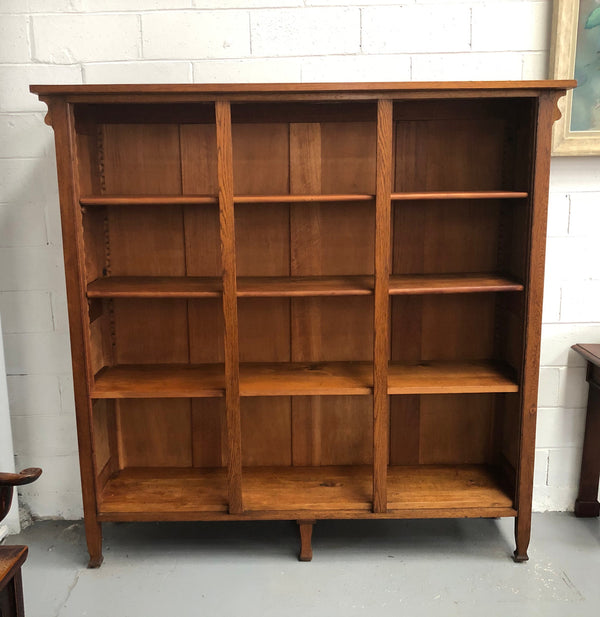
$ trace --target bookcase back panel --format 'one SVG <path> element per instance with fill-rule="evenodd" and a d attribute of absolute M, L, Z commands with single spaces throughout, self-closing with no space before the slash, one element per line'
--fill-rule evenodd
<path fill-rule="evenodd" d="M 294 121 L 278 122 L 281 108 L 250 106 L 257 111 L 257 117 L 271 121 L 249 122 L 242 105 L 240 113 L 234 105 L 232 130 L 233 150 L 234 190 L 236 194 L 268 195 L 272 194 L 365 193 L 375 193 L 375 153 L 376 131 L 374 106 L 369 106 L 370 121 L 352 123 L 331 121 L 331 117 L 344 118 L 344 110 L 341 106 L 334 117 L 327 108 L 311 105 L 304 108 L 297 105 Z M 273 115 L 269 118 L 267 109 L 273 109 Z"/>
<path fill-rule="evenodd" d="M 291 424 L 291 401 L 289 397 L 250 397 L 241 399 L 242 449 L 242 465 L 247 466 L 290 466 L 292 461 Z"/>
<path fill-rule="evenodd" d="M 156 206 L 144 206 L 144 216 L 140 217 L 140 206 L 120 206 L 108 209 L 108 225 L 110 241 L 109 273 L 114 276 L 185 276 L 186 270 L 185 248 L 183 229 L 183 212 L 181 206 L 160 207 Z"/>
<path fill-rule="evenodd" d="M 390 396 L 390 465 L 447 464 L 474 464 L 491 463 L 493 459 L 495 404 L 496 395 L 482 394 L 455 394 L 451 395 L 422 395 Z"/>
<path fill-rule="evenodd" d="M 120 450 L 122 457 L 122 467 L 192 467 L 192 441 L 191 404 L 189 399 L 125 399 L 117 401 Z"/>
<path fill-rule="evenodd" d="M 236 224 L 236 270 L 238 276 L 288 276 L 290 271 L 290 229 L 289 208 L 281 204 L 253 204 L 251 205 L 237 205 L 235 210 Z"/>
<path fill-rule="evenodd" d="M 322 193 L 364 193 L 371 194 L 375 193 L 376 163 L 375 157 L 376 151 L 376 122 L 359 122 L 352 124 L 350 131 L 347 123 L 322 123 L 321 128 L 321 175 Z"/>
<path fill-rule="evenodd" d="M 187 276 L 220 276 L 222 271 L 221 262 L 219 228 L 219 216 L 217 207 L 211 205 L 206 207 L 188 206 L 183 206 L 183 229 L 185 248 L 185 270 Z"/>
<path fill-rule="evenodd" d="M 291 250 L 292 259 L 291 272 L 296 275 L 372 275 L 374 270 L 374 234 L 375 220 L 374 202 L 356 203 L 300 204 L 291 206 L 292 210 L 291 239 L 292 243 Z"/>
<path fill-rule="evenodd" d="M 368 396 L 361 397 L 339 396 L 319 396 L 301 397 L 258 397 L 242 398 L 241 404 L 242 422 L 242 461 L 244 466 L 313 466 L 370 464 L 372 460 L 372 398 Z"/>
<path fill-rule="evenodd" d="M 287 205 L 281 204 L 236 205 L 236 256 L 238 276 L 289 276 L 350 275 L 373 274 L 374 236 L 374 203 L 312 203 Z"/>
<path fill-rule="evenodd" d="M 392 301 L 391 360 L 401 362 L 415 362 L 433 360 L 472 360 L 493 358 L 494 348 L 494 327 L 495 301 L 494 294 L 461 294 L 433 296 L 394 297 Z"/>
<path fill-rule="evenodd" d="M 491 358 L 493 353 L 494 318 L 495 300 L 493 294 L 462 295 L 458 294 L 438 297 L 428 296 L 423 297 L 422 360 L 440 359 L 445 360 Z"/>
<path fill-rule="evenodd" d="M 192 418 L 192 454 L 194 467 L 225 467 L 227 463 L 226 428 L 225 417 L 225 397 L 213 399 L 209 398 L 197 398 L 191 400 Z"/>
<path fill-rule="evenodd" d="M 495 190 L 507 188 L 503 181 L 504 125 L 502 120 L 454 119 L 440 120 L 432 120 L 405 121 L 396 123 L 395 175 L 394 191 Z"/>
<path fill-rule="evenodd" d="M 373 334 L 372 330 L 373 312 L 372 298 L 367 297 L 331 298 L 241 298 L 238 303 L 240 362 L 280 362 L 361 361 L 371 361 L 373 356 Z"/>
<path fill-rule="evenodd" d="M 292 398 L 292 443 L 293 465 L 300 466 L 340 465 L 347 464 L 372 464 L 373 421 L 372 416 L 372 396 L 298 396 Z"/>
<path fill-rule="evenodd" d="M 373 300 L 369 297 L 340 298 L 332 297 L 330 298 L 292 298 L 292 335 L 291 342 L 293 361 L 317 362 L 322 361 L 373 361 Z"/>
<path fill-rule="evenodd" d="M 224 363 L 224 325 L 222 303 L 219 298 L 187 299 L 189 350 L 189 362 L 193 364 L 216 363 Z"/>
<path fill-rule="evenodd" d="M 103 192 L 110 194 L 132 195 L 151 194 L 180 194 L 182 189 L 181 178 L 181 154 L 179 136 L 179 126 L 174 124 L 105 124 L 103 130 L 101 155 L 102 183 Z"/>
<path fill-rule="evenodd" d="M 289 125 L 285 123 L 263 124 L 232 124 L 234 194 L 285 194 L 289 192 Z"/>
<path fill-rule="evenodd" d="M 121 298 L 113 300 L 114 311 L 115 347 L 115 363 L 120 364 L 150 364 L 185 363 L 189 362 L 188 322 L 187 301 L 179 299 L 132 299 Z"/>
<path fill-rule="evenodd" d="M 311 464 L 328 465 L 352 465 L 371 464 L 373 460 L 373 431 L 372 396 L 332 396 L 320 398 L 317 416 L 313 418 L 316 441 Z"/>
<path fill-rule="evenodd" d="M 413 274 L 475 272 L 494 272 L 498 270 L 498 239 L 501 222 L 501 208 L 499 202 L 492 200 L 470 200 L 460 201 L 451 200 L 447 201 L 416 201 L 398 202 L 394 205 L 393 242 L 393 274 Z"/>
<path fill-rule="evenodd" d="M 222 308 L 219 299 L 132 299 L 120 298 L 111 300 L 112 306 L 110 318 L 113 324 L 115 341 L 114 350 L 114 362 L 118 364 L 213 363 L 223 362 L 224 357 L 223 322 Z M 109 356 L 108 342 L 110 323 L 99 321 L 96 346 L 101 347 L 105 365 Z"/>
<path fill-rule="evenodd" d="M 218 193 L 216 147 L 216 126 L 212 124 L 181 124 L 179 127 L 181 159 L 181 186 L 183 194 L 192 195 L 214 195 Z"/>
<path fill-rule="evenodd" d="M 492 460 L 491 451 L 494 414 L 494 399 L 492 395 L 473 395 L 441 395 L 421 396 L 419 462 L 423 464 L 449 464 L 486 463 Z"/>
<path fill-rule="evenodd" d="M 241 298 L 238 303 L 239 341 L 240 362 L 290 362 L 290 300 L 285 298 Z"/>

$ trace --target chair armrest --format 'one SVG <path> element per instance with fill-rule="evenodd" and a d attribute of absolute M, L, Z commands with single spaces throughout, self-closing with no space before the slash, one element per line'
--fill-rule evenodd
<path fill-rule="evenodd" d="M 43 470 L 39 468 L 27 468 L 18 473 L 0 473 L 0 487 L 9 487 L 25 485 L 33 482 L 39 478 Z"/>

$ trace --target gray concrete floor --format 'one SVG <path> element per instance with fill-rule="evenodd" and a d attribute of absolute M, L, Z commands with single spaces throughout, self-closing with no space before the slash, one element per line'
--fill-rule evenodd
<path fill-rule="evenodd" d="M 7 543 L 29 545 L 30 551 L 23 573 L 27 617 L 250 616 L 305 617 L 320 616 L 469 616 L 598 616 L 600 612 L 600 520 L 578 519 L 567 513 L 534 514 L 532 541 L 527 564 L 515 564 L 510 558 L 513 548 L 512 519 L 492 520 L 396 521 L 320 521 L 315 527 L 313 538 L 314 560 L 310 563 L 297 562 L 298 532 L 294 522 L 104 524 L 104 563 L 99 570 L 87 570 L 84 534 L 82 522 L 39 521 L 19 535 L 9 537 Z"/>

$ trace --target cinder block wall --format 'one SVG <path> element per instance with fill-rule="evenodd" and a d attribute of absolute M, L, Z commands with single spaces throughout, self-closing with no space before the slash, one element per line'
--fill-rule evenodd
<path fill-rule="evenodd" d="M 353 0 L 108 0 L 0 0 L 0 301 L 17 467 L 40 465 L 46 470 L 41 480 L 23 490 L 22 500 L 36 516 L 75 518 L 81 517 L 79 480 L 58 203 L 51 129 L 43 124 L 44 106 L 28 93 L 29 83 L 371 81 L 544 78 L 547 72 L 551 14 L 551 1 Z M 593 258 L 600 217 L 600 167 L 596 158 L 553 160 L 551 198 L 535 488 L 535 509 L 572 509 L 580 463 L 586 389 L 583 364 L 568 348 L 574 342 L 600 342 L 600 260 Z"/>

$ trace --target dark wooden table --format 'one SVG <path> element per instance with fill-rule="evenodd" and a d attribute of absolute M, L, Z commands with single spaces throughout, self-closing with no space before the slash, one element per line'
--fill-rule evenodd
<path fill-rule="evenodd" d="M 597 517 L 600 513 L 600 504 L 598 500 L 598 493 L 600 470 L 600 344 L 577 344 L 571 347 L 587 360 L 587 373 L 586 378 L 589 384 L 588 402 L 579 491 L 575 506 L 575 515 L 579 517 Z"/>
<path fill-rule="evenodd" d="M 22 585 L 21 568 L 26 559 L 28 550 L 27 546 L 0 546 L 0 617 L 24 617 L 24 609 Z"/>

